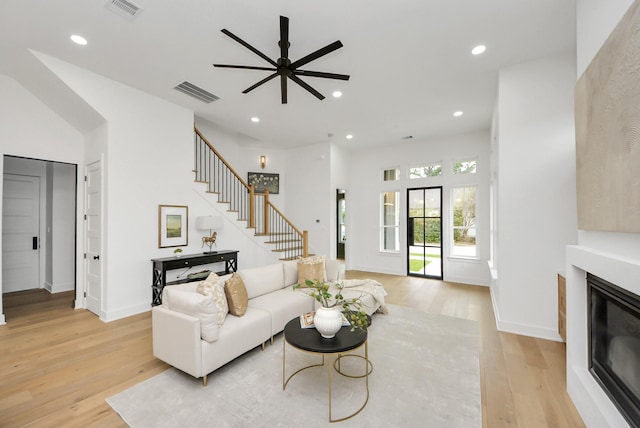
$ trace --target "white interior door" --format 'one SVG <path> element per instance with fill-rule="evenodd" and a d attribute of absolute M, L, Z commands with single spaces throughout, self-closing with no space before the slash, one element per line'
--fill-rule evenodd
<path fill-rule="evenodd" d="M 91 164 L 87 165 L 85 172 L 86 179 L 85 194 L 86 207 L 85 232 L 86 241 L 85 246 L 85 271 L 86 299 L 87 309 L 98 315 L 101 315 L 102 291 L 101 281 L 102 273 L 101 268 L 102 264 L 101 259 L 101 190 L 102 186 L 101 165 L 99 161 Z"/>
<path fill-rule="evenodd" d="M 39 250 L 40 244 L 40 177 L 4 174 L 3 191 L 3 234 L 2 257 L 3 264 L 2 275 L 4 293 L 40 288 Z"/>

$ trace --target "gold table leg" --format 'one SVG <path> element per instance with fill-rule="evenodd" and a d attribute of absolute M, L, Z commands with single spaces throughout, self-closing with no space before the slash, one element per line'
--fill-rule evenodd
<path fill-rule="evenodd" d="M 364 357 L 356 354 L 340 354 L 333 360 L 333 364 L 330 363 L 332 353 L 329 354 L 329 361 L 327 361 L 329 396 L 329 423 L 344 421 L 355 416 L 363 410 L 367 404 L 370 394 L 369 389 L 368 378 L 373 370 L 373 364 L 368 358 L 368 340 L 364 342 L 365 352 Z M 353 378 L 365 378 L 366 397 L 362 406 L 353 413 L 347 416 L 333 420 L 332 411 L 332 369 L 344 377 Z M 341 372 L 340 360 L 347 357 L 362 358 L 364 361 L 364 375 L 351 375 Z M 286 375 L 286 340 L 283 340 L 283 390 L 285 390 L 288 383 L 293 377 L 302 371 L 314 367 L 320 367 L 325 365 L 325 354 L 322 352 L 322 363 L 309 365 L 301 368 L 297 370 L 288 377 Z M 312 354 L 318 354 L 320 353 L 306 351 L 296 348 L 298 350 Z"/>

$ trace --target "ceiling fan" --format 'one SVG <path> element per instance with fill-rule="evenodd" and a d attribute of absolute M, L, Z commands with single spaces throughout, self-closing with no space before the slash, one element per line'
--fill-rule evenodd
<path fill-rule="evenodd" d="M 214 67 L 272 71 L 272 74 L 243 91 L 245 94 L 273 79 L 280 75 L 282 105 L 287 103 L 287 79 L 290 79 L 321 100 L 325 98 L 324 96 L 305 82 L 298 76 L 318 77 L 341 80 L 349 80 L 349 75 L 322 72 L 305 70 L 300 70 L 299 68 L 309 63 L 342 47 L 342 43 L 338 40 L 320 49 L 293 62 L 289 58 L 289 18 L 280 15 L 280 40 L 278 44 L 280 48 L 280 57 L 275 61 L 268 57 L 264 54 L 226 29 L 220 30 L 226 35 L 247 48 L 262 58 L 274 67 L 264 67 L 237 65 L 213 64 Z"/>

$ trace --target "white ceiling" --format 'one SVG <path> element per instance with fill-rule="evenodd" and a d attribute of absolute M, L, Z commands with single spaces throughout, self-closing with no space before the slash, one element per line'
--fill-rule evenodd
<path fill-rule="evenodd" d="M 144 11 L 131 21 L 105 8 L 109 0 L 4 0 L 0 2 L 0 74 L 15 75 L 19 56 L 29 49 L 45 53 L 191 109 L 196 114 L 268 146 L 287 147 L 330 141 L 355 150 L 378 145 L 402 143 L 409 134 L 417 141 L 489 127 L 497 89 L 498 69 L 560 52 L 575 51 L 575 0 L 179 0 L 132 0 Z M 327 97 L 322 102 L 289 80 L 289 104 L 281 105 L 279 79 L 275 79 L 247 94 L 241 92 L 271 72 L 213 68 L 212 63 L 270 66 L 265 61 L 219 31 L 224 27 L 275 60 L 279 55 L 279 15 L 290 17 L 290 57 L 293 61 L 339 39 L 344 47 L 302 68 L 351 75 L 349 82 L 309 77 L 304 80 Z M 208 105 L 171 89 L 186 79 L 222 98 Z M 83 35 L 90 44 L 81 48 L 68 39 L 73 33 Z M 469 51 L 478 44 L 486 44 L 487 52 L 475 58 Z M 339 100 L 330 96 L 335 89 L 345 94 Z M 464 110 L 463 117 L 452 117 L 455 110 Z M 251 116 L 260 116 L 260 124 L 251 123 Z M 351 141 L 344 138 L 349 132 L 355 136 Z"/>

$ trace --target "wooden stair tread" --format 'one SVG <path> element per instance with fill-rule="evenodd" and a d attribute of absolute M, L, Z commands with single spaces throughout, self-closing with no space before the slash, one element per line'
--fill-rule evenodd
<path fill-rule="evenodd" d="M 280 249 L 273 249 L 272 252 L 287 252 L 301 250 L 304 248 L 300 246 L 301 247 L 292 247 Z"/>

